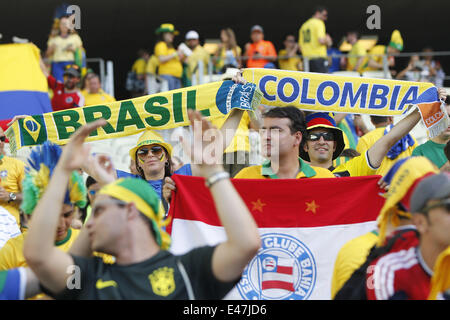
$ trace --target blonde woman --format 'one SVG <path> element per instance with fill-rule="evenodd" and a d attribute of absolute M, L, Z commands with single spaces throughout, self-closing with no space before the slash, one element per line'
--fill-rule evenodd
<path fill-rule="evenodd" d="M 222 29 L 220 34 L 221 42 L 214 56 L 215 67 L 218 72 L 225 73 L 227 68 L 241 68 L 241 48 L 237 44 L 235 34 L 231 28 L 226 28 Z"/>

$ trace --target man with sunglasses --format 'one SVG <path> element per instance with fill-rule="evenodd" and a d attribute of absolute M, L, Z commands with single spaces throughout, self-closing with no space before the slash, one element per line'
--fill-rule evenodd
<path fill-rule="evenodd" d="M 446 172 L 429 176 L 421 180 L 413 190 L 410 201 L 410 211 L 412 215 L 412 220 L 419 234 L 419 244 L 406 249 L 389 253 L 374 261 L 369 267 L 372 271 L 369 275 L 371 285 L 367 285 L 367 295 L 369 299 L 385 300 L 392 299 L 426 300 L 430 292 L 430 282 L 438 256 L 450 246 L 450 177 Z"/>
<path fill-rule="evenodd" d="M 0 205 L 8 211 L 16 220 L 19 225 L 20 221 L 19 207 L 22 200 L 22 181 L 25 175 L 25 165 L 21 160 L 6 156 L 4 148 L 5 146 L 6 136 L 2 128 L 0 128 Z"/>
<path fill-rule="evenodd" d="M 85 102 L 84 96 L 81 93 L 78 86 L 80 82 L 81 77 L 80 68 L 74 64 L 66 66 L 63 76 L 64 76 L 64 82 L 59 81 L 54 78 L 47 69 L 41 58 L 40 63 L 41 69 L 47 79 L 49 88 L 51 88 L 53 92 L 53 96 L 51 100 L 51 104 L 54 111 L 64 110 L 66 109 L 84 106 Z"/>

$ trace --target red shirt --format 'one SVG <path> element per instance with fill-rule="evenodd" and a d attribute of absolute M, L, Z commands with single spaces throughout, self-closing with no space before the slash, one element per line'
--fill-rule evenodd
<path fill-rule="evenodd" d="M 257 52 L 262 55 L 265 56 L 269 56 L 276 57 L 277 55 L 276 50 L 273 44 L 269 41 L 262 40 L 258 42 L 250 44 L 247 54 L 249 58 L 247 62 L 247 67 L 250 68 L 263 68 L 267 63 L 272 62 L 266 59 L 252 59 L 253 55 Z"/>
<path fill-rule="evenodd" d="M 425 263 L 422 259 L 418 245 L 419 241 L 415 233 L 409 232 L 402 235 L 403 239 L 397 241 L 390 252 L 373 261 L 368 268 L 366 282 L 366 291 L 368 300 L 387 300 L 395 296 L 394 298 L 413 300 L 426 300 L 429 294 L 432 271 Z"/>
<path fill-rule="evenodd" d="M 53 96 L 51 102 L 52 107 L 54 111 L 64 110 L 66 109 L 84 106 L 84 97 L 79 91 L 68 93 L 65 92 L 64 83 L 56 80 L 53 76 L 49 75 L 47 79 L 49 87 L 53 90 Z"/>

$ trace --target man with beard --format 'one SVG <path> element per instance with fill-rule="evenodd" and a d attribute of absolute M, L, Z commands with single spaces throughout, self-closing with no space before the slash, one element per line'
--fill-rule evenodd
<path fill-rule="evenodd" d="M 53 92 L 53 96 L 51 100 L 51 104 L 54 111 L 58 111 L 72 108 L 84 106 L 84 98 L 80 91 L 78 87 L 80 80 L 80 70 L 78 66 L 74 64 L 68 65 L 64 71 L 64 82 L 61 82 L 55 79 L 48 71 L 45 65 L 41 59 L 40 63 L 41 69 L 44 74 L 47 78 L 49 88 L 51 88 Z"/>

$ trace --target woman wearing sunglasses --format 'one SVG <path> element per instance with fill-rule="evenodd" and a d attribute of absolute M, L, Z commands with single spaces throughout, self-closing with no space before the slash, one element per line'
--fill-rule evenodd
<path fill-rule="evenodd" d="M 139 177 L 147 181 L 153 188 L 160 197 L 164 178 L 172 175 L 173 174 L 192 175 L 192 170 L 190 164 L 186 164 L 177 170 L 174 170 L 174 166 L 172 160 L 172 146 L 164 140 L 160 134 L 152 130 L 148 130 L 143 133 L 138 140 L 137 144 L 129 152 L 131 159 L 135 164 L 138 175 L 136 175 L 122 171 L 117 170 L 117 178 L 132 177 Z"/>

